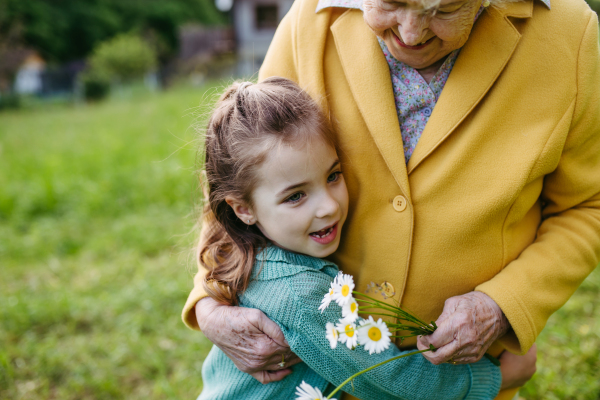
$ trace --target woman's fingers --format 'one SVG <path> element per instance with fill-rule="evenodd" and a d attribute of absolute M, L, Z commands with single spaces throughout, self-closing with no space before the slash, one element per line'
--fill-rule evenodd
<path fill-rule="evenodd" d="M 493 342 L 506 333 L 509 327 L 509 323 L 499 307 L 490 297 L 480 292 L 472 292 L 464 295 L 451 298 L 445 302 L 444 311 L 436 323 L 438 328 L 432 335 L 424 336 L 418 339 L 418 349 L 426 349 L 431 345 L 435 347 L 437 351 L 423 353 L 423 356 L 436 365 L 446 362 L 459 364 L 477 362 Z"/>
<path fill-rule="evenodd" d="M 260 371 L 250 374 L 252 376 L 260 382 L 264 384 L 281 380 L 291 373 L 292 373 L 292 370 L 288 368 L 276 371 Z"/>
<path fill-rule="evenodd" d="M 278 345 L 283 349 L 289 349 L 289 345 L 282 332 L 278 325 L 267 317 L 265 314 L 258 310 L 252 309 L 251 308 L 252 312 L 248 313 L 249 317 L 249 321 L 255 326 L 258 331 L 262 332 L 269 337 L 272 341 Z"/>
<path fill-rule="evenodd" d="M 271 358 L 271 363 L 265 367 L 265 371 L 276 371 L 288 368 L 303 361 L 296 355 L 290 351 L 286 353 L 284 359 L 280 353 Z M 283 367 L 281 366 L 283 361 Z"/>
<path fill-rule="evenodd" d="M 506 351 L 499 358 L 501 364 L 500 368 L 502 373 L 502 382 L 501 389 L 508 389 L 522 386 L 536 373 L 537 348 L 535 343 L 530 350 L 523 356 L 512 354 Z"/>
<path fill-rule="evenodd" d="M 424 336 L 419 337 L 418 342 L 422 344 L 422 346 L 418 348 L 421 350 L 428 348 L 432 345 L 437 349 L 439 349 L 448 344 L 454 341 L 454 335 L 455 333 L 453 328 L 452 323 L 448 323 L 448 318 L 442 319 L 441 317 L 435 322 L 438 327 L 434 333 L 430 335 Z"/>
<path fill-rule="evenodd" d="M 196 304 L 196 312 L 200 327 L 207 338 L 222 350 L 234 363 L 241 371 L 251 374 L 258 380 L 262 382 L 270 382 L 282 379 L 286 376 L 279 364 L 284 354 L 284 369 L 298 362 L 296 356 L 291 352 L 279 327 L 265 316 L 260 310 L 222 305 L 207 297 Z"/>

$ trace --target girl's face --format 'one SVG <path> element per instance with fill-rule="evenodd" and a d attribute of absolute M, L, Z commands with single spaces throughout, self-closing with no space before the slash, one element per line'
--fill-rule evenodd
<path fill-rule="evenodd" d="M 334 148 L 319 139 L 300 146 L 283 145 L 272 150 L 258 170 L 259 183 L 252 193 L 253 206 L 247 210 L 263 234 L 277 246 L 295 252 L 321 258 L 332 254 L 339 246 L 341 230 L 346 218 L 348 209 L 348 193 L 337 154 Z"/>

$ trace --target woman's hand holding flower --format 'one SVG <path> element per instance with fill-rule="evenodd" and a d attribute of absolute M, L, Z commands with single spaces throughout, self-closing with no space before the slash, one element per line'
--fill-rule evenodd
<path fill-rule="evenodd" d="M 491 344 L 506 333 L 510 327 L 509 322 L 498 305 L 488 296 L 481 292 L 471 292 L 464 295 L 452 297 L 446 300 L 443 311 L 436 323 L 438 329 L 431 335 L 419 337 L 417 345 L 420 350 L 427 349 L 432 344 L 438 351 L 425 353 L 422 355 L 436 365 L 446 362 L 450 362 L 460 364 L 473 363 L 481 359 Z"/>

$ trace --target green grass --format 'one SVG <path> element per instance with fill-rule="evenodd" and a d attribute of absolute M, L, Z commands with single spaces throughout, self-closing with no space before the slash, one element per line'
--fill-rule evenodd
<path fill-rule="evenodd" d="M 204 90 L 179 88 L 165 93 L 136 93 L 96 105 L 42 109 L 0 114 L 0 344 L 0 399 L 107 399 L 194 398 L 201 389 L 200 368 L 210 345 L 203 336 L 184 328 L 179 316 L 191 284 L 189 255 L 193 240 L 192 228 L 194 223 L 196 135 L 191 127 L 206 98 Z"/>
<path fill-rule="evenodd" d="M 163 93 L 132 93 L 118 96 L 102 104 L 72 107 L 53 105 L 0 114 L 0 399 L 194 399 L 201 389 L 200 369 L 211 344 L 200 334 L 187 330 L 178 317 L 191 285 L 193 230 L 196 181 L 195 168 L 197 137 L 190 125 L 195 122 L 199 106 L 209 104 L 204 90 L 180 87 Z M 600 270 L 596 270 L 563 309 L 553 316 L 539 341 L 538 373 L 521 393 L 527 399 L 598 399 L 600 395 L 600 366 L 597 355 L 600 348 Z"/>

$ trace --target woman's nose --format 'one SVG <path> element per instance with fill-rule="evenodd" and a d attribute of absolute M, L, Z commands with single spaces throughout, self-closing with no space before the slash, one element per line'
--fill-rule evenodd
<path fill-rule="evenodd" d="M 401 15 L 397 18 L 398 26 L 398 30 L 402 41 L 409 46 L 413 46 L 417 45 L 423 41 L 428 25 L 428 17 L 421 12 L 422 11 L 406 9 L 399 11 Z"/>

